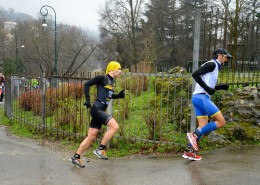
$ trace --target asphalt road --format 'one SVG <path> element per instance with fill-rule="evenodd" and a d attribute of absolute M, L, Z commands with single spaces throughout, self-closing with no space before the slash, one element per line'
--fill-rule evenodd
<path fill-rule="evenodd" d="M 209 152 L 202 152 L 203 158 L 201 161 L 191 161 L 184 159 L 179 155 L 164 158 L 154 157 L 134 157 L 104 160 L 98 159 L 90 159 L 90 161 L 84 169 L 78 169 L 67 160 L 73 153 L 63 152 L 56 144 L 46 146 L 44 141 L 39 141 L 24 139 L 9 135 L 6 131 L 6 127 L 0 126 L 0 185 L 84 185 L 165 185 L 260 185 L 260 146 L 245 146 L 229 147 Z"/>

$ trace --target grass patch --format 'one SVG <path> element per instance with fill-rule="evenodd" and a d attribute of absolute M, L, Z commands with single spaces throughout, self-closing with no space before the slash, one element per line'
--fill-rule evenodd
<path fill-rule="evenodd" d="M 11 133 L 18 136 L 23 137 L 29 138 L 33 138 L 38 137 L 36 138 L 40 137 L 35 135 L 25 127 L 21 127 L 21 126 L 17 124 L 13 124 L 10 128 L 11 128 Z"/>
<path fill-rule="evenodd" d="M 4 126 L 8 126 L 11 133 L 15 135 L 20 137 L 33 138 L 40 138 L 41 136 L 34 134 L 33 133 L 33 132 L 26 127 L 18 124 L 8 118 L 4 112 L 4 108 L 2 106 L 0 109 L 0 113 L 1 117 L 0 124 Z"/>
<path fill-rule="evenodd" d="M 10 125 L 11 123 L 11 122 L 5 114 L 4 112 L 4 108 L 2 107 L 0 107 L 0 124 L 6 126 Z"/>

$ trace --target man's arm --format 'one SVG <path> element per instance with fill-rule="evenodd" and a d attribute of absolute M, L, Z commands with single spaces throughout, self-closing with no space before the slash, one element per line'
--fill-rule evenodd
<path fill-rule="evenodd" d="M 97 85 L 95 84 L 100 84 L 103 79 L 104 81 L 104 76 L 97 76 L 87 81 L 84 85 L 84 92 L 86 100 L 87 101 L 83 104 L 88 107 L 90 107 L 91 106 L 90 101 L 90 97 L 89 92 L 90 86 Z"/>
<path fill-rule="evenodd" d="M 215 90 L 228 90 L 229 88 L 229 84 L 220 84 L 215 86 Z"/>

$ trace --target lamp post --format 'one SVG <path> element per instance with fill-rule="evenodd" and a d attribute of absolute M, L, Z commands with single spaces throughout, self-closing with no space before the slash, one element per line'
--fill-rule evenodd
<path fill-rule="evenodd" d="M 16 43 L 16 58 L 15 71 L 16 73 L 20 73 L 21 71 L 21 67 L 20 69 L 21 65 L 21 62 L 18 62 L 18 55 L 19 57 L 18 53 L 18 49 L 21 48 L 25 48 L 24 44 L 23 46 L 22 44 L 19 48 Z"/>
<path fill-rule="evenodd" d="M 119 53 L 118 48 L 119 48 L 118 43 L 118 25 L 116 29 L 111 29 L 113 30 L 112 33 L 114 38 L 115 36 L 115 41 L 113 42 L 115 42 L 114 46 L 115 52 L 115 56 L 113 56 L 115 61 L 118 61 L 119 56 L 118 58 Z"/>
<path fill-rule="evenodd" d="M 52 7 L 48 5 L 43 5 L 45 6 L 42 6 L 40 10 L 40 14 L 44 17 L 44 20 L 42 26 L 47 26 L 45 19 L 45 18 L 48 14 L 48 9 L 52 9 L 54 13 L 54 34 L 55 32 L 54 39 L 55 44 L 54 49 L 55 47 L 54 51 L 55 55 L 54 60 L 54 67 L 53 72 L 56 77 L 57 75 L 57 56 L 58 58 L 57 53 L 57 34 L 56 19 L 56 12 L 53 7 Z M 45 9 L 45 11 L 42 10 Z"/>
<path fill-rule="evenodd" d="M 18 73 L 19 68 L 18 61 L 18 56 L 19 48 L 24 48 L 25 46 L 24 45 L 18 46 L 18 38 L 22 35 L 18 35 L 15 29 L 15 73 Z"/>
<path fill-rule="evenodd" d="M 198 47 L 200 44 L 200 33 L 201 21 L 202 7 L 201 5 L 197 5 L 195 0 L 195 24 L 194 37 L 193 54 L 193 63 L 192 72 L 196 71 L 198 69 L 199 59 L 199 47 Z M 196 127 L 196 119 L 195 110 L 193 109 L 191 109 L 191 116 L 190 129 L 191 131 L 195 131 Z M 196 83 L 195 84 L 195 80 L 193 80 L 192 83 L 192 91 L 194 91 Z"/>

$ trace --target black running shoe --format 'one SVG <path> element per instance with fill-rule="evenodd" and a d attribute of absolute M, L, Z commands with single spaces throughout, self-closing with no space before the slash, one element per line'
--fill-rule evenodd
<path fill-rule="evenodd" d="M 81 159 L 74 158 L 76 157 L 72 157 L 68 160 L 76 166 L 76 167 L 81 168 L 85 168 L 85 163 L 84 165 Z"/>

